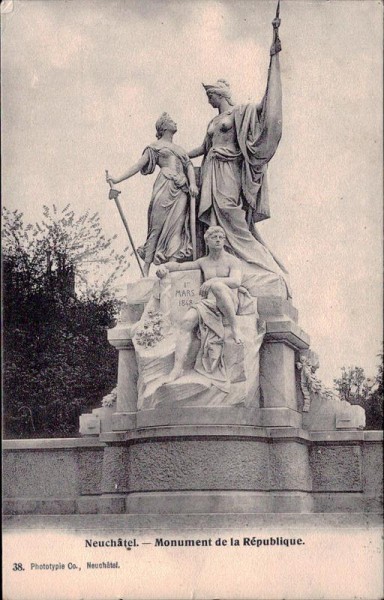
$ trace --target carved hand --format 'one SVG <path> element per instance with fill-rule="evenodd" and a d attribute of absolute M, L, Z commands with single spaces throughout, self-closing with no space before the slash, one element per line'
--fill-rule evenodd
<path fill-rule="evenodd" d="M 161 265 L 156 272 L 157 277 L 158 277 L 161 279 L 167 276 L 168 274 L 168 270 L 166 266 L 165 265 Z"/>
<path fill-rule="evenodd" d="M 114 185 L 114 184 L 118 183 L 118 180 L 108 175 L 106 175 L 106 179 L 107 183 Z"/>
<path fill-rule="evenodd" d="M 200 296 L 203 298 L 207 298 L 211 288 L 211 281 L 206 281 L 208 282 L 204 282 L 200 288 Z"/>
<path fill-rule="evenodd" d="M 281 52 L 282 48 L 280 39 L 277 36 L 277 38 L 273 43 L 270 50 L 270 55 L 273 56 Z"/>
<path fill-rule="evenodd" d="M 198 194 L 198 190 L 197 186 L 192 184 L 191 186 L 190 184 L 189 190 L 190 194 L 192 197 L 196 197 Z"/>

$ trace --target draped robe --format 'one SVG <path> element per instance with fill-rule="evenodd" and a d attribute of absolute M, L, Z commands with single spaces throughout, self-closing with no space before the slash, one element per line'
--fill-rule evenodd
<path fill-rule="evenodd" d="M 204 144 L 205 148 L 201 172 L 201 188 L 198 219 L 206 225 L 220 225 L 225 231 L 229 250 L 247 263 L 254 265 L 261 271 L 273 273 L 283 281 L 289 295 L 289 287 L 286 270 L 266 246 L 255 228 L 255 223 L 270 217 L 267 181 L 267 164 L 274 154 L 280 141 L 282 130 L 282 104 L 279 59 L 278 54 L 271 57 L 266 93 L 260 105 L 253 104 L 237 105 L 233 109 L 237 148 L 212 145 L 212 137 L 207 133 Z"/>
<path fill-rule="evenodd" d="M 144 151 L 148 156 L 148 162 L 141 172 L 144 176 L 153 173 L 161 155 L 167 166 L 162 167 L 154 185 L 151 200 L 148 211 L 148 230 L 146 242 L 137 249 L 138 254 L 145 262 L 157 265 L 173 260 L 183 261 L 192 257 L 192 245 L 191 241 L 188 184 L 185 171 L 190 161 L 186 153 L 179 152 L 177 148 L 166 146 L 160 148 L 149 146 Z"/>

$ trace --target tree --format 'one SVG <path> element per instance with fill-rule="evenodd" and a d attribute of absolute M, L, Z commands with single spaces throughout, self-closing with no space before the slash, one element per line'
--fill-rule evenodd
<path fill-rule="evenodd" d="M 357 404 L 363 407 L 366 412 L 366 429 L 377 429 L 381 430 L 383 427 L 383 356 L 381 353 L 377 372 L 374 378 L 367 378 L 363 368 L 357 367 L 343 367 L 341 371 L 341 377 L 334 379 L 334 386 L 342 400 L 349 402 L 351 404 Z"/>
<path fill-rule="evenodd" d="M 379 363 L 369 399 L 367 405 L 367 429 L 383 429 L 383 405 L 384 401 L 383 378 L 383 354 L 380 354 L 380 363 Z"/>
<path fill-rule="evenodd" d="M 358 404 L 363 406 L 369 396 L 373 383 L 374 382 L 366 378 L 364 369 L 356 366 L 347 368 L 343 367 L 341 371 L 342 373 L 340 378 L 334 379 L 335 387 L 339 394 L 341 400 L 349 402 L 351 404 Z"/>
<path fill-rule="evenodd" d="M 99 297 L 108 296 L 113 285 L 129 266 L 126 259 L 127 247 L 121 255 L 115 251 L 112 245 L 117 236 L 107 239 L 103 233 L 98 212 L 91 215 L 87 211 L 77 217 L 69 204 L 59 213 L 55 205 L 51 209 L 47 206 L 43 206 L 44 220 L 40 223 L 24 225 L 22 213 L 18 210 L 10 211 L 4 207 L 2 212 L 3 224 L 3 256 L 6 272 L 13 271 L 13 276 L 19 286 L 29 291 L 42 289 L 46 292 L 74 293 L 75 275 L 79 281 L 86 281 L 97 266 L 103 266 L 103 277 L 93 289 L 89 286 L 85 287 L 85 296 L 95 294 Z"/>
<path fill-rule="evenodd" d="M 82 412 L 99 404 L 102 397 L 115 386 L 117 375 L 117 352 L 107 342 L 106 329 L 112 325 L 120 304 L 111 291 L 111 286 L 129 266 L 124 255 L 117 254 L 112 247 L 113 239 L 106 239 L 101 230 L 98 214 L 91 216 L 87 213 L 77 216 L 67 206 L 59 215 L 56 208 L 44 207 L 44 222 L 34 225 L 24 225 L 22 212 L 3 210 L 4 249 L 3 254 L 3 309 L 4 317 L 3 332 L 4 430 L 7 437 L 59 436 L 76 434 L 78 430 L 78 417 Z M 75 289 L 75 277 L 86 277 L 91 260 L 96 260 L 106 267 L 107 272 L 100 286 Z"/>

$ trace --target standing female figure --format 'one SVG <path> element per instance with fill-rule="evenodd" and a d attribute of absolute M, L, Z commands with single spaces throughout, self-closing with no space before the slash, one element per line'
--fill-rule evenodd
<path fill-rule="evenodd" d="M 167 262 L 188 260 L 192 255 L 192 248 L 190 224 L 189 196 L 197 196 L 197 190 L 194 171 L 191 161 L 183 148 L 173 143 L 173 137 L 177 130 L 177 125 L 166 112 L 156 121 L 157 141 L 146 147 L 140 160 L 119 178 L 107 177 L 107 181 L 116 184 L 131 177 L 140 171 L 144 175 L 153 174 L 157 164 L 160 168 L 160 172 L 155 182 L 148 211 L 148 232 L 146 242 L 136 250 L 144 262 L 144 275 L 148 276 L 151 263 L 157 265 Z"/>
<path fill-rule="evenodd" d="M 267 189 L 266 172 L 267 164 L 276 151 L 281 135 L 282 114 L 281 103 L 281 85 L 278 55 L 281 48 L 277 33 L 271 49 L 271 60 L 266 94 L 261 104 L 235 105 L 231 97 L 231 91 L 228 83 L 223 78 L 212 84 L 203 84 L 209 104 L 219 112 L 208 124 L 207 133 L 203 144 L 189 153 L 190 158 L 204 155 L 201 171 L 201 185 L 198 218 L 207 226 L 219 225 L 224 229 L 227 240 L 228 249 L 235 255 L 252 266 L 252 270 L 265 282 L 280 280 L 283 293 L 289 295 L 286 271 L 267 248 L 254 227 L 255 223 L 270 217 Z M 273 25 L 276 33 L 280 20 L 275 18 Z"/>

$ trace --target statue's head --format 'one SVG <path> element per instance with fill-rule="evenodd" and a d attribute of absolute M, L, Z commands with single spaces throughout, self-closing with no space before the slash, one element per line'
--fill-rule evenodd
<path fill-rule="evenodd" d="M 212 226 L 207 229 L 204 235 L 204 239 L 208 248 L 223 248 L 226 240 L 225 230 L 220 226 Z"/>
<path fill-rule="evenodd" d="M 214 108 L 218 108 L 221 99 L 225 98 L 230 105 L 233 106 L 232 96 L 230 86 L 228 82 L 224 79 L 219 79 L 216 83 L 212 84 L 202 84 L 205 90 L 207 95 L 208 101 Z"/>
<path fill-rule="evenodd" d="M 177 131 L 177 125 L 167 112 L 163 112 L 157 121 L 155 125 L 156 129 L 156 135 L 157 139 L 161 138 L 166 130 L 168 130 L 174 133 Z"/>

